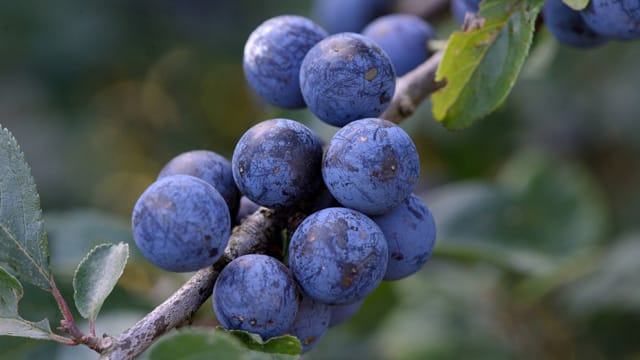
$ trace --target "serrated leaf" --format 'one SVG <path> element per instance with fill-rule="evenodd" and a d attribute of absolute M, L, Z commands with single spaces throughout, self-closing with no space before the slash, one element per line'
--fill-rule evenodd
<path fill-rule="evenodd" d="M 563 4 L 564 3 L 571 8 L 578 11 L 585 9 L 588 5 L 589 4 L 589 0 L 563 0 Z"/>
<path fill-rule="evenodd" d="M 287 360 L 297 359 L 299 357 L 280 354 L 272 354 L 254 351 L 245 347 L 239 339 L 227 332 L 223 331 L 214 331 L 190 329 L 170 334 L 162 338 L 149 349 L 149 360 L 168 360 L 179 359 L 183 360 L 228 359 L 251 360 L 274 360 L 278 359 Z"/>
<path fill-rule="evenodd" d="M 231 330 L 229 331 L 222 328 L 218 328 L 218 331 L 230 333 L 237 338 L 250 349 L 261 352 L 273 354 L 296 355 L 302 353 L 302 347 L 300 342 L 296 337 L 287 335 L 271 338 L 264 342 L 259 335 L 240 330 Z"/>
<path fill-rule="evenodd" d="M 31 322 L 24 319 L 18 314 L 18 304 L 23 295 L 23 289 L 21 283 L 4 269 L 0 266 L 0 335 L 23 337 L 39 339 L 49 339 L 49 336 L 52 332 L 47 319 L 37 322 Z"/>
<path fill-rule="evenodd" d="M 112 244 L 103 244 L 98 246 L 91 250 L 78 266 L 73 278 L 74 298 L 79 313 L 84 317 L 92 321 L 97 317 L 102 305 L 115 286 L 123 272 L 129 255 L 128 244 L 120 243 L 116 245 Z"/>
<path fill-rule="evenodd" d="M 544 1 L 540 0 L 485 0 L 481 2 L 479 17 L 475 19 L 475 28 L 462 32 L 456 32 L 451 35 L 436 75 L 436 81 L 446 81 L 446 86 L 432 94 L 432 110 L 435 118 L 450 129 L 459 129 L 467 127 L 477 120 L 489 114 L 502 104 L 513 87 L 527 55 L 533 38 L 535 21 Z"/>
<path fill-rule="evenodd" d="M 0 263 L 22 280 L 27 281 L 46 290 L 50 290 L 50 277 L 48 244 L 43 222 L 38 193 L 28 165 L 15 139 L 9 131 L 0 126 Z"/>

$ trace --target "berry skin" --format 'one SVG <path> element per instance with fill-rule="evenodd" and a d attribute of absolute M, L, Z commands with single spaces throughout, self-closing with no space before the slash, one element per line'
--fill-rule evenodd
<path fill-rule="evenodd" d="M 195 150 L 180 154 L 169 161 L 163 168 L 159 174 L 158 179 L 168 176 L 180 174 L 198 177 L 211 185 L 222 195 L 229 209 L 230 216 L 234 217 L 238 210 L 240 194 L 234 182 L 231 167 L 231 163 L 225 158 L 215 152 L 204 150 Z"/>
<path fill-rule="evenodd" d="M 404 14 L 393 14 L 381 17 L 370 23 L 362 32 L 363 35 L 371 39 L 380 46 L 390 58 L 396 72 L 396 76 L 401 76 L 412 70 L 428 58 L 427 42 L 435 38 L 435 34 L 428 22 L 414 15 Z"/>
<path fill-rule="evenodd" d="M 320 170 L 322 155 L 321 143 L 317 135 L 307 127 L 295 121 L 286 119 L 271 119 L 255 125 L 245 132 L 236 145 L 232 159 L 232 166 L 233 176 L 238 187 L 245 196 L 259 205 L 276 208 L 292 207 L 299 204 L 315 195 L 321 184 Z"/>
<path fill-rule="evenodd" d="M 256 92 L 271 104 L 286 108 L 301 108 L 305 106 L 299 87 L 299 76 L 300 66 L 304 57 L 311 47 L 328 35 L 326 31 L 309 19 L 299 16 L 286 15 L 272 18 L 264 22 L 253 31 L 245 44 L 243 62 L 243 68 L 247 81 Z"/>
<path fill-rule="evenodd" d="M 383 280 L 399 280 L 417 272 L 428 260 L 435 244 L 436 228 L 432 214 L 426 205 L 416 196 L 412 194 L 398 207 L 386 214 L 372 218 L 383 232 L 388 245 L 389 253 L 389 261 L 385 275 Z"/>
<path fill-rule="evenodd" d="M 249 199 L 245 196 L 240 197 L 240 205 L 235 219 L 235 223 L 238 224 L 242 223 L 242 221 L 257 211 L 261 207 L 259 205 Z"/>
<path fill-rule="evenodd" d="M 303 97 L 309 108 L 319 119 L 333 126 L 343 126 L 357 119 L 379 116 L 389 105 L 395 90 L 395 72 L 389 58 L 380 47 L 370 39 L 356 33 L 340 33 L 326 38 L 318 43 L 308 52 L 303 61 L 300 73 L 300 84 Z"/>
<path fill-rule="evenodd" d="M 299 306 L 296 318 L 288 332 L 299 339 L 303 348 L 303 353 L 312 349 L 318 342 L 329 326 L 329 322 L 331 315 L 331 306 L 315 301 L 308 297 L 304 296 Z"/>
<path fill-rule="evenodd" d="M 327 208 L 314 213 L 307 217 L 295 231 L 289 245 L 289 265 L 294 277 L 307 295 L 314 300 L 328 304 L 343 304 L 355 302 L 364 298 L 378 286 L 384 276 L 388 260 L 388 248 L 382 232 L 375 222 L 360 212 L 345 208 Z"/>
<path fill-rule="evenodd" d="M 329 325 L 330 328 L 339 325 L 353 317 L 359 310 L 364 302 L 364 299 L 363 299 L 354 303 L 343 305 L 331 305 L 331 313 Z"/>
<path fill-rule="evenodd" d="M 409 196 L 415 187 L 419 176 L 420 164 L 417 150 L 408 134 L 398 126 L 388 121 L 375 118 L 369 118 L 353 122 L 340 129 L 332 138 L 323 160 L 322 169 L 323 178 L 327 187 L 333 195 L 343 206 L 355 209 L 369 215 L 378 215 L 389 211 L 397 206 Z"/>
<path fill-rule="evenodd" d="M 543 15 L 544 21 L 548 29 L 558 41 L 569 46 L 580 47 L 592 47 L 602 44 L 609 39 L 593 31 L 586 23 L 578 11 L 572 9 L 564 4 L 562 0 L 546 0 L 543 9 Z"/>
<path fill-rule="evenodd" d="M 143 256 L 157 266 L 166 270 L 176 272 L 186 272 L 198 270 L 214 263 L 222 256 L 230 235 L 230 218 L 228 209 L 222 196 L 209 184 L 198 178 L 187 175 L 173 175 L 157 180 L 146 189 L 135 204 L 132 216 L 132 225 L 134 239 Z"/>
<path fill-rule="evenodd" d="M 252 254 L 239 257 L 228 264 L 220 273 L 215 283 L 212 296 L 213 308 L 217 318 L 223 327 L 229 330 L 242 330 L 258 334 L 264 339 L 285 334 L 292 325 L 298 311 L 299 301 L 295 283 L 288 269 L 280 261 L 266 255 Z"/>
<path fill-rule="evenodd" d="M 587 25 L 597 33 L 607 37 L 626 40 L 640 37 L 640 0 L 591 0 L 587 8 L 580 12 Z"/>
<path fill-rule="evenodd" d="M 312 11 L 315 17 L 318 21 L 328 32 L 332 34 L 344 32 L 359 32 L 372 20 L 382 15 L 391 11 L 391 0 L 315 0 Z"/>

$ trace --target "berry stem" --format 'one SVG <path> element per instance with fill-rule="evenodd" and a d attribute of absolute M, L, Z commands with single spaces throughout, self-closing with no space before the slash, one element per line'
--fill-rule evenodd
<path fill-rule="evenodd" d="M 242 255 L 254 253 L 269 253 L 271 248 L 270 244 L 272 239 L 276 239 L 275 232 L 283 228 L 289 216 L 287 212 L 261 208 L 234 229 L 223 257 L 215 264 L 199 271 L 169 298 L 130 328 L 113 339 L 113 345 L 102 354 L 101 359 L 130 359 L 134 358 L 148 348 L 154 340 L 168 331 L 190 320 L 194 314 L 207 299 L 211 296 L 214 284 L 220 271 L 232 260 Z"/>

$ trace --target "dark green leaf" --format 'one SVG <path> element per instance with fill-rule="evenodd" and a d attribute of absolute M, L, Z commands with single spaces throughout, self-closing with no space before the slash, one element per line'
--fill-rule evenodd
<path fill-rule="evenodd" d="M 14 336 L 41 339 L 49 339 L 49 335 L 52 333 L 47 319 L 37 322 L 31 322 L 24 319 L 18 314 L 18 304 L 23 295 L 23 288 L 19 281 L 5 270 L 4 268 L 0 267 L 0 335 Z"/>
<path fill-rule="evenodd" d="M 589 0 L 563 0 L 564 3 L 571 8 L 575 10 L 581 10 L 585 9 L 588 5 L 589 4 Z"/>
<path fill-rule="evenodd" d="M 39 197 L 30 169 L 15 139 L 9 131 L 0 126 L 0 263 L 22 280 L 27 281 L 46 290 L 50 290 L 50 278 L 48 244 L 46 234 L 44 230 Z"/>
<path fill-rule="evenodd" d="M 436 75 L 436 81 L 446 81 L 446 86 L 432 94 L 432 110 L 435 118 L 440 121 L 449 129 L 459 129 L 464 128 L 498 108 L 504 101 L 514 85 L 531 45 L 536 19 L 544 0 L 484 0 L 481 4 L 479 16 L 467 31 L 452 33 Z"/>
<path fill-rule="evenodd" d="M 585 172 L 576 167 L 555 162 L 543 154 L 525 153 L 513 158 L 504 168 L 497 182 L 459 183 L 445 186 L 432 192 L 427 202 L 434 214 L 438 227 L 438 242 L 436 246 L 436 255 L 464 262 L 487 262 L 517 273 L 543 274 L 551 272 L 564 261 L 592 250 L 604 237 L 608 224 L 608 214 L 597 189 Z"/>
<path fill-rule="evenodd" d="M 239 359 L 244 351 L 241 344 L 238 340 L 227 334 L 203 330 L 183 330 L 163 337 L 154 345 L 149 349 L 149 360 L 169 360 L 180 359 L 184 360 L 215 359 Z"/>
<path fill-rule="evenodd" d="M 594 271 L 573 284 L 566 291 L 572 309 L 579 311 L 594 311 L 602 309 L 626 310 L 640 313 L 640 260 L 640 233 L 635 233 L 618 240 L 610 247 L 601 249 L 603 253 Z"/>
<path fill-rule="evenodd" d="M 296 337 L 288 335 L 273 338 L 263 341 L 259 335 L 249 333 L 249 332 L 238 330 L 234 330 L 228 331 L 222 328 L 218 328 L 218 331 L 227 332 L 231 334 L 243 342 L 247 348 L 261 352 L 275 354 L 296 355 L 301 353 L 302 349 L 300 342 Z"/>
<path fill-rule="evenodd" d="M 84 317 L 92 321 L 97 317 L 103 303 L 107 297 L 112 291 L 123 272 L 128 258 L 129 253 L 127 244 L 121 243 L 116 245 L 112 244 L 104 244 L 96 247 L 80 262 L 73 278 L 74 298 L 79 313 Z"/>
<path fill-rule="evenodd" d="M 214 331 L 189 329 L 177 332 L 164 337 L 155 344 L 149 351 L 149 360 L 164 360 L 183 359 L 187 360 L 214 359 L 268 360 L 282 359 L 291 360 L 296 359 L 299 357 L 289 355 L 260 352 L 251 350 L 243 345 L 243 344 L 236 336 L 224 331 L 218 330 Z"/>

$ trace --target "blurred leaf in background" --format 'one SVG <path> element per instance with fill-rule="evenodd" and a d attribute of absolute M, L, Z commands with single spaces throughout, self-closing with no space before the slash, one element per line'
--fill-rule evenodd
<path fill-rule="evenodd" d="M 640 229 L 640 87 L 640 47 L 631 42 L 611 42 L 597 49 L 577 50 L 558 45 L 543 27 L 539 28 L 521 75 L 506 103 L 495 113 L 463 131 L 450 132 L 432 118 L 429 100 L 402 124 L 416 142 L 423 163 L 418 192 L 431 209 L 439 227 L 435 254 L 421 272 L 403 281 L 382 284 L 353 319 L 327 332 L 316 349 L 303 356 L 310 359 L 523 358 L 640 358 L 640 302 L 639 289 Z M 335 130 L 321 123 L 305 110 L 285 111 L 266 106 L 246 87 L 240 62 L 245 39 L 261 21 L 281 13 L 310 15 L 311 1 L 293 1 L 120 0 L 89 2 L 62 0 L 51 6 L 27 0 L 0 2 L 0 123 L 12 131 L 25 153 L 40 193 L 51 250 L 51 267 L 65 296 L 72 296 L 71 275 L 81 258 L 97 243 L 129 243 L 133 255 L 118 285 L 104 304 L 96 331 L 114 334 L 134 323 L 182 284 L 189 274 L 171 274 L 155 269 L 139 255 L 131 240 L 130 217 L 134 202 L 168 159 L 185 150 L 210 149 L 229 157 L 238 138 L 252 124 L 278 115 L 306 122 L 327 140 Z M 0 359 L 97 358 L 91 350 L 0 336 Z M 55 303 L 47 293 L 26 283 L 19 313 L 27 319 L 49 318 L 52 325 L 59 320 Z M 194 324 L 211 328 L 216 325 L 209 302 L 195 315 Z M 433 23 L 441 39 L 457 26 L 444 14 Z"/>

